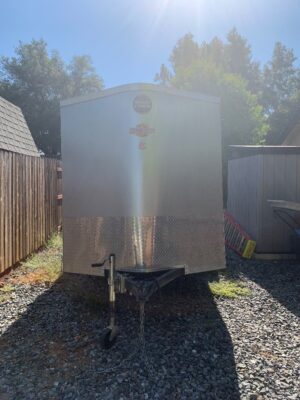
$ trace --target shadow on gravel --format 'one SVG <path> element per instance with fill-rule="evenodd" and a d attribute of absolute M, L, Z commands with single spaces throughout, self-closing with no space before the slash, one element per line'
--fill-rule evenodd
<path fill-rule="evenodd" d="M 231 339 L 204 278 L 188 277 L 179 282 L 168 287 L 146 304 L 146 323 L 145 328 L 146 358 L 141 350 L 138 337 L 139 327 L 138 305 L 135 300 L 126 296 L 118 297 L 118 322 L 121 332 L 115 347 L 108 351 L 102 350 L 99 343 L 99 334 L 107 323 L 107 305 L 105 301 L 101 302 L 105 294 L 104 284 L 99 282 L 99 278 L 71 276 L 62 279 L 39 295 L 22 316 L 9 327 L 0 339 L 0 399 L 109 399 L 113 400 L 126 399 L 164 399 L 168 400 L 199 399 L 232 400 L 239 399 L 238 385 Z M 26 296 L 27 291 L 35 291 L 34 287 L 22 287 L 16 289 L 16 296 Z M 88 293 L 87 298 L 83 299 L 82 292 Z M 14 300 L 14 306 L 18 306 L 18 300 Z"/>
<path fill-rule="evenodd" d="M 227 270 L 229 275 L 236 277 L 242 273 L 244 276 L 253 281 L 269 292 L 269 294 L 288 310 L 298 317 L 300 317 L 300 260 L 286 261 L 283 260 L 279 261 L 241 260 L 236 254 L 229 252 L 227 259 Z"/>

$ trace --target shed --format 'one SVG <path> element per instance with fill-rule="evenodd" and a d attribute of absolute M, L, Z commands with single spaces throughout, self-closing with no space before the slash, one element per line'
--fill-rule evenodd
<path fill-rule="evenodd" d="M 294 233 L 275 214 L 268 200 L 282 200 L 294 202 L 300 202 L 300 146 L 231 146 L 230 151 L 231 155 L 228 166 L 228 193 L 227 210 L 257 243 L 256 253 L 289 253 L 293 251 L 291 237 Z"/>
<path fill-rule="evenodd" d="M 4 150 L 30 156 L 40 156 L 21 109 L 15 105 L 1 97 L 0 98 L 0 150 Z"/>

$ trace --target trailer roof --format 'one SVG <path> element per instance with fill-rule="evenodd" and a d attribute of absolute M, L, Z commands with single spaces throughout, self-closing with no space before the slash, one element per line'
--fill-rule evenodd
<path fill-rule="evenodd" d="M 205 101 L 210 102 L 219 103 L 220 99 L 217 97 L 206 95 L 201 94 L 196 92 L 185 91 L 167 87 L 161 85 L 145 83 L 135 83 L 131 84 L 127 84 L 108 89 L 103 90 L 96 93 L 92 93 L 87 95 L 80 96 L 67 99 L 61 101 L 61 106 L 66 106 L 78 103 L 89 101 L 103 97 L 115 95 L 121 93 L 133 91 L 149 91 L 166 93 L 172 95 L 176 96 L 180 96 L 192 99 Z"/>

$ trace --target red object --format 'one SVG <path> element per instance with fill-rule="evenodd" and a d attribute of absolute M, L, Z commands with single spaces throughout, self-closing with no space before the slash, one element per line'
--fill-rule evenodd
<path fill-rule="evenodd" d="M 149 134 L 153 134 L 155 131 L 155 129 L 148 126 L 149 125 L 143 124 L 139 124 L 134 128 L 130 128 L 130 129 L 129 133 L 135 135 L 139 137 L 145 137 L 149 135 Z"/>
<path fill-rule="evenodd" d="M 233 216 L 226 211 L 224 212 L 225 232 L 225 242 L 228 247 L 233 250 L 240 255 L 243 256 L 243 250 L 241 250 L 238 245 L 237 247 L 237 242 L 241 244 L 243 238 L 243 244 L 252 239 L 249 234 L 248 234 L 234 218 Z"/>
<path fill-rule="evenodd" d="M 139 149 L 142 150 L 146 149 L 146 143 L 142 141 L 139 143 Z"/>

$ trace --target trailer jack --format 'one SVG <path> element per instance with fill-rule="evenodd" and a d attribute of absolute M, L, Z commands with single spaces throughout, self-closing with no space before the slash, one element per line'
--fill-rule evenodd
<path fill-rule="evenodd" d="M 107 328 L 106 327 L 101 336 L 101 344 L 104 349 L 109 349 L 115 344 L 119 331 L 119 330 L 116 324 L 116 294 L 119 293 L 123 294 L 128 293 L 134 296 L 139 303 L 144 303 L 148 301 L 153 294 L 172 281 L 179 277 L 184 275 L 187 267 L 183 265 L 158 269 L 158 270 L 148 268 L 148 271 L 141 269 L 139 269 L 137 274 L 137 268 L 118 270 L 116 270 L 116 258 L 115 254 L 110 254 L 108 258 L 99 263 L 92 264 L 92 267 L 103 267 L 108 260 L 109 266 L 110 267 L 105 269 L 105 275 L 107 278 L 109 290 L 109 318 L 110 322 Z"/>

